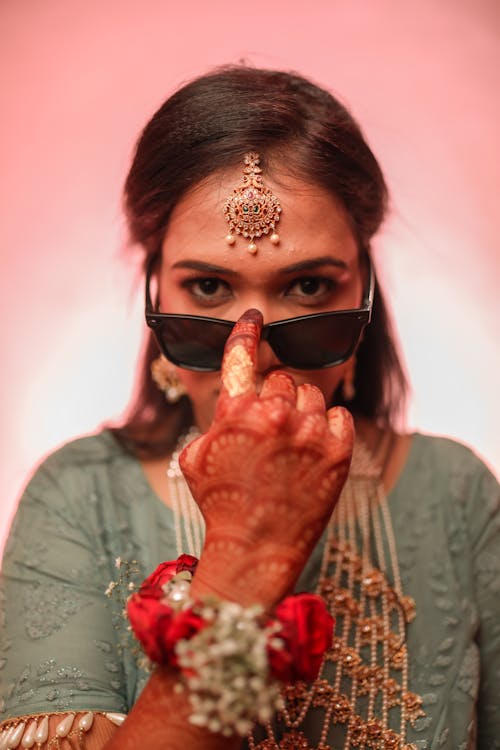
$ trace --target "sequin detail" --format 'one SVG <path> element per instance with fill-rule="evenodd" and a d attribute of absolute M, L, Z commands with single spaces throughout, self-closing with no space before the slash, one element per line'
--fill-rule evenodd
<path fill-rule="evenodd" d="M 369 750 L 410 750 L 411 746 L 406 740 L 407 725 L 413 726 L 425 715 L 422 697 L 409 689 L 406 629 L 416 617 L 416 605 L 412 598 L 403 594 L 391 520 L 380 480 L 380 472 L 363 445 L 357 444 L 350 475 L 333 516 L 323 558 L 318 589 L 336 620 L 335 636 L 330 651 L 326 654 L 320 678 L 311 686 L 299 683 L 283 688 L 284 708 L 276 719 L 282 735 L 278 740 L 271 723 L 266 726 L 268 738 L 257 742 L 253 736 L 248 739 L 251 750 L 302 748 L 309 750 L 315 748 L 342 747 L 346 750 L 365 748 Z M 310 745 L 301 730 L 311 711 L 315 712 L 321 727 L 319 744 Z"/>
<path fill-rule="evenodd" d="M 71 587 L 60 584 L 48 584 L 38 583 L 26 588 L 24 598 L 25 617 L 24 622 L 26 633 L 31 639 L 39 639 L 46 638 L 65 626 L 68 620 L 77 614 L 85 604 L 85 600 Z"/>

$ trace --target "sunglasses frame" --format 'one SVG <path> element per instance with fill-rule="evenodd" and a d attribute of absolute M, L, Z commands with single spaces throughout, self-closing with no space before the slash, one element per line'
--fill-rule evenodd
<path fill-rule="evenodd" d="M 375 275 L 370 257 L 366 252 L 365 257 L 368 268 L 368 280 L 367 287 L 363 296 L 363 304 L 358 308 L 345 309 L 294 317 L 272 322 L 264 325 L 262 329 L 261 340 L 266 340 L 273 349 L 272 342 L 268 339 L 275 331 L 290 324 L 317 319 L 343 317 L 348 316 L 350 320 L 355 319 L 359 324 L 359 331 L 357 336 L 353 337 L 352 344 L 347 353 L 333 361 L 329 361 L 325 364 L 312 366 L 299 366 L 285 361 L 275 353 L 283 364 L 293 369 L 308 370 L 325 369 L 345 362 L 355 352 L 365 326 L 370 323 L 372 312 L 375 287 Z M 151 299 L 150 286 L 152 275 L 159 257 L 156 253 L 149 260 L 146 268 L 145 291 L 145 317 L 147 325 L 153 332 L 161 352 L 174 364 L 184 369 L 202 372 L 215 372 L 220 370 L 220 366 L 216 368 L 204 366 L 188 365 L 174 357 L 168 352 L 163 344 L 157 331 L 164 320 L 183 320 L 202 321 L 206 323 L 215 323 L 228 328 L 230 333 L 236 322 L 212 317 L 185 314 L 165 313 L 155 310 Z"/>

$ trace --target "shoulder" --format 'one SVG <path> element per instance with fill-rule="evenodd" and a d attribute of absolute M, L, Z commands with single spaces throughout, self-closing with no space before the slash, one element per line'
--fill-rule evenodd
<path fill-rule="evenodd" d="M 104 430 L 97 433 L 81 437 L 68 442 L 48 455 L 38 467 L 48 471 L 69 467 L 87 466 L 91 464 L 99 465 L 113 460 L 124 455 L 124 450 L 110 431 Z"/>
<path fill-rule="evenodd" d="M 472 481 L 479 478 L 489 476 L 494 479 L 493 475 L 484 462 L 473 449 L 462 443 L 450 438 L 419 433 L 415 433 L 412 438 L 412 443 L 407 467 L 411 471 L 419 471 L 433 479 L 449 480 L 460 477 L 465 480 L 468 478 Z"/>
<path fill-rule="evenodd" d="M 469 526 L 475 526 L 483 519 L 495 514 L 500 515 L 500 487 L 495 477 L 485 463 L 470 447 L 450 438 L 416 433 L 412 436 L 411 444 L 405 465 L 394 490 L 395 505 L 404 507 L 406 513 L 413 510 L 421 515 L 435 518 L 439 516 L 458 518 Z"/>
<path fill-rule="evenodd" d="M 13 519 L 5 552 L 6 557 L 17 555 L 21 558 L 21 547 L 31 548 L 49 545 L 59 549 L 72 540 L 79 539 L 82 545 L 95 544 L 102 535 L 115 533 L 116 529 L 126 528 L 130 531 L 130 510 L 136 500 L 146 493 L 140 481 L 140 472 L 136 459 L 125 451 L 110 432 L 105 430 L 99 433 L 74 440 L 60 447 L 42 461 L 29 480 L 21 496 Z"/>
<path fill-rule="evenodd" d="M 104 430 L 98 433 L 73 440 L 65 444 L 45 457 L 35 470 L 27 484 L 23 498 L 34 498 L 39 501 L 49 498 L 54 501 L 59 497 L 65 502 L 86 492 L 91 492 L 99 477 L 105 477 L 117 462 L 129 461 L 133 460 L 108 430 Z"/>
<path fill-rule="evenodd" d="M 442 512 L 461 518 L 471 533 L 481 534 L 483 529 L 494 520 L 496 524 L 500 522 L 500 486 L 495 476 L 480 457 L 469 447 L 450 438 L 426 435 L 418 433 L 413 436 L 412 445 L 405 472 L 405 487 L 409 484 L 418 489 L 418 493 L 424 503 L 440 507 Z"/>

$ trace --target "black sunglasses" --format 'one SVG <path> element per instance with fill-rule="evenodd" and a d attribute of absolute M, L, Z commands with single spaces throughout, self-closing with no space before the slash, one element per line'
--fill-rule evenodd
<path fill-rule="evenodd" d="M 367 255 L 369 273 L 367 287 L 361 308 L 306 315 L 265 324 L 262 329 L 261 339 L 266 341 L 283 365 L 296 369 L 310 370 L 331 367 L 347 360 L 355 351 L 365 326 L 370 322 L 373 302 L 375 281 L 372 265 Z M 236 322 L 201 316 L 164 313 L 154 310 L 150 292 L 150 282 L 158 256 L 153 256 L 148 264 L 146 276 L 145 314 L 147 324 L 152 330 L 162 353 L 173 363 L 185 369 L 197 371 L 217 371 L 221 369 L 224 347 Z"/>

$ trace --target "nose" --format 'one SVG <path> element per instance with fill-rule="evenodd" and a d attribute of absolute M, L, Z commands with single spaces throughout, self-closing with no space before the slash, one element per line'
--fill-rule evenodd
<path fill-rule="evenodd" d="M 261 375 L 275 368 L 283 365 L 275 354 L 267 341 L 263 341 L 261 340 L 258 345 L 257 358 L 257 373 Z"/>
<path fill-rule="evenodd" d="M 261 339 L 258 346 L 257 355 L 257 374 L 262 375 L 268 371 L 282 366 L 282 364 L 278 358 L 274 353 L 268 342 Z M 246 298 L 242 307 L 241 312 L 237 311 L 240 316 L 247 309 L 251 308 L 259 310 L 263 314 L 264 325 L 272 321 L 277 319 L 276 311 L 272 309 L 265 297 L 259 296 L 259 298 Z"/>

